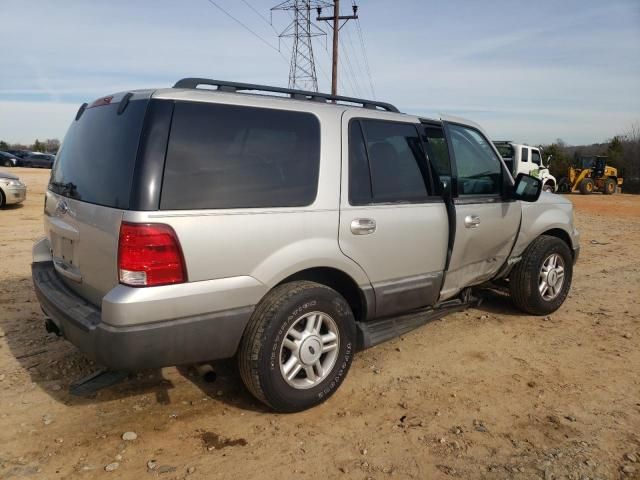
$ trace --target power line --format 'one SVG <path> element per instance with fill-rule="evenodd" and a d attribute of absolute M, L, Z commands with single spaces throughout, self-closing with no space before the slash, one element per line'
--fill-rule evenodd
<path fill-rule="evenodd" d="M 347 51 L 341 38 L 340 37 L 339 42 L 343 55 L 344 53 L 345 62 L 347 66 L 346 73 L 347 73 L 347 77 L 350 82 L 352 86 L 353 92 L 355 97 L 361 96 L 358 82 L 353 70 L 353 68 Z"/>
<path fill-rule="evenodd" d="M 356 20 L 357 29 L 363 53 L 363 56 L 368 77 L 371 90 L 372 90 L 373 98 L 375 101 L 376 97 L 373 79 L 369 65 L 367 51 L 366 51 L 364 39 L 359 19 Z"/>
<path fill-rule="evenodd" d="M 263 15 L 254 7 L 246 0 L 242 0 L 242 2 L 246 5 L 268 24 L 269 24 L 275 33 L 279 33 L 277 31 L 269 19 L 268 19 Z"/>
<path fill-rule="evenodd" d="M 353 58 L 354 71 L 357 75 L 358 81 L 358 86 L 362 88 L 362 92 L 367 92 L 366 83 L 363 79 L 363 85 L 360 84 L 360 78 L 364 79 L 366 75 L 366 71 L 364 70 L 360 60 L 359 59 L 361 56 L 354 46 L 350 32 L 348 27 L 345 31 L 347 42 L 345 42 L 345 49 L 347 45 L 351 51 L 351 58 Z"/>
<path fill-rule="evenodd" d="M 213 0 L 207 0 L 210 4 L 214 6 L 230 18 L 240 25 L 246 30 L 266 45 L 280 54 L 283 59 L 288 62 L 288 60 L 282 54 L 279 49 L 270 43 L 261 36 L 251 29 L 241 21 L 232 15 L 224 9 Z"/>

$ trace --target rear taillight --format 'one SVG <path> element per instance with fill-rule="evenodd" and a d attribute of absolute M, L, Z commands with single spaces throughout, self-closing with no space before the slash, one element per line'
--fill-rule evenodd
<path fill-rule="evenodd" d="M 153 286 L 180 283 L 187 281 L 185 265 L 180 245 L 174 230 L 170 226 L 162 224 L 138 224 L 122 222 L 120 229 L 118 255 L 119 280 L 123 284 L 133 286 Z"/>

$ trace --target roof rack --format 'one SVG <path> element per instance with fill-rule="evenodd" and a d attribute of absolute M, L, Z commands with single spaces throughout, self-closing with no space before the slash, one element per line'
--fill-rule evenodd
<path fill-rule="evenodd" d="M 343 96 L 336 96 L 323 93 L 253 84 L 223 81 L 201 78 L 184 78 L 175 83 L 174 88 L 180 88 L 195 89 L 200 85 L 216 86 L 219 91 L 231 92 L 248 91 L 258 91 L 288 94 L 291 99 L 318 101 L 321 102 L 331 101 L 338 102 L 345 102 L 362 105 L 362 107 L 369 109 L 380 109 L 392 112 L 400 112 L 396 107 L 388 103 Z"/>

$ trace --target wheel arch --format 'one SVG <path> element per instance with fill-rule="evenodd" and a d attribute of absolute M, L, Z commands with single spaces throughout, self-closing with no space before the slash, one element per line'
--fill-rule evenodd
<path fill-rule="evenodd" d="M 373 290 L 368 288 L 361 288 L 351 276 L 343 271 L 333 267 L 310 267 L 292 274 L 281 280 L 276 286 L 294 281 L 305 280 L 315 282 L 329 287 L 335 290 L 342 295 L 350 306 L 354 315 L 355 321 L 361 321 L 371 317 L 374 314 L 375 302 L 373 295 Z"/>
<path fill-rule="evenodd" d="M 573 247 L 573 243 L 570 236 L 567 231 L 560 228 L 552 228 L 541 233 L 539 236 L 543 235 L 552 236 L 557 238 L 565 242 L 571 252 L 572 256 L 575 256 L 575 252 Z"/>

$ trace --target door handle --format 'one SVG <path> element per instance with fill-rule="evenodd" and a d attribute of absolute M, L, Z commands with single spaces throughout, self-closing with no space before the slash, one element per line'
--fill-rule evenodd
<path fill-rule="evenodd" d="M 354 235 L 365 235 L 370 234 L 375 232 L 376 228 L 376 224 L 375 220 L 367 218 L 360 218 L 352 220 L 350 227 L 351 231 Z"/>
<path fill-rule="evenodd" d="M 466 229 L 467 228 L 477 228 L 478 226 L 481 222 L 480 217 L 477 215 L 467 215 L 464 221 Z"/>

